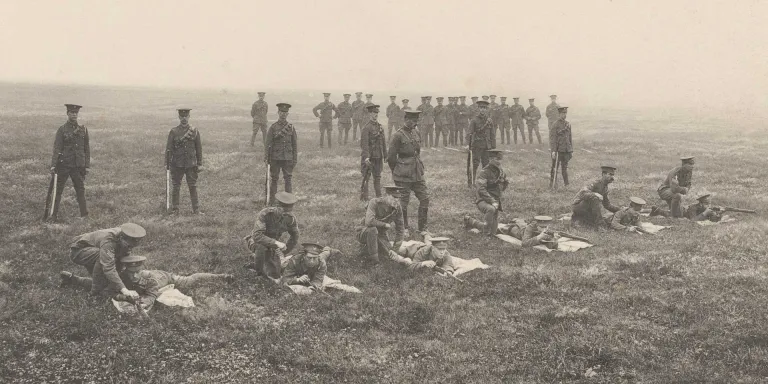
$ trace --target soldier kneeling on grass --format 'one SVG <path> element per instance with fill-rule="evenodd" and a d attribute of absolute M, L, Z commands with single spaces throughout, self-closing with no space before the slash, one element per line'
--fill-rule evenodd
<path fill-rule="evenodd" d="M 196 273 L 188 276 L 179 275 L 161 270 L 146 270 L 144 264 L 147 257 L 135 255 L 130 255 L 119 260 L 123 269 L 119 272 L 119 276 L 126 288 L 138 294 L 138 299 L 121 293 L 113 296 L 116 301 L 138 302 L 145 310 L 149 310 L 159 296 L 159 290 L 164 287 L 173 284 L 176 289 L 188 289 L 202 282 L 220 280 L 230 283 L 234 280 L 234 276 L 229 274 Z M 67 271 L 62 271 L 60 275 L 62 279 L 62 285 L 71 285 L 89 288 L 92 282 L 91 278 L 77 276 Z"/>
<path fill-rule="evenodd" d="M 292 214 L 293 206 L 298 200 L 293 194 L 286 192 L 279 192 L 274 196 L 279 205 L 262 209 L 257 215 L 253 229 L 250 235 L 244 238 L 247 247 L 254 255 L 253 269 L 259 274 L 268 278 L 276 283 L 280 283 L 281 271 L 281 254 L 288 253 L 297 245 L 299 237 L 299 231 L 296 217 Z M 284 243 L 279 240 L 286 231 L 290 236 L 288 242 Z M 245 267 L 250 268 L 250 264 Z"/>
<path fill-rule="evenodd" d="M 411 270 L 429 269 L 444 273 L 453 273 L 456 268 L 453 259 L 448 250 L 448 242 L 450 239 L 446 237 L 432 237 L 428 232 L 423 232 L 424 242 L 416 242 L 404 247 L 396 253 L 391 254 L 390 258 L 396 262 L 405 265 Z"/>

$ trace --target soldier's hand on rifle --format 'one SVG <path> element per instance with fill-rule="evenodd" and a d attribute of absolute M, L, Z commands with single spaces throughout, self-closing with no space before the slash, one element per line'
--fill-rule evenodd
<path fill-rule="evenodd" d="M 283 251 L 285 251 L 287 248 L 285 243 L 279 241 L 275 241 L 275 246 L 279 249 Z"/>
<path fill-rule="evenodd" d="M 391 227 L 391 225 L 387 223 L 385 223 L 383 227 L 385 228 L 383 229 L 389 230 Z"/>
<path fill-rule="evenodd" d="M 370 158 L 366 158 L 364 161 L 364 163 L 368 166 L 370 166 L 371 165 Z"/>
<path fill-rule="evenodd" d="M 56 172 L 56 168 L 55 167 L 51 167 L 50 169 L 50 173 L 53 174 L 57 173 Z"/>
<path fill-rule="evenodd" d="M 497 202 L 495 202 L 491 204 L 497 211 L 499 208 L 499 203 Z"/>
<path fill-rule="evenodd" d="M 135 291 L 131 290 L 129 290 L 126 288 L 122 288 L 121 290 L 121 294 L 122 294 L 130 299 L 134 300 L 139 298 L 139 294 Z"/>
<path fill-rule="evenodd" d="M 429 269 L 436 267 L 436 263 L 435 262 L 431 260 L 427 260 L 420 263 L 422 267 L 431 268 Z"/>
<path fill-rule="evenodd" d="M 310 279 L 307 275 L 302 275 L 301 277 L 297 278 L 297 282 L 302 283 L 300 284 L 305 284 L 309 283 Z"/>
<path fill-rule="evenodd" d="M 594 193 L 596 197 L 597 197 L 599 201 L 603 201 L 603 196 L 599 193 L 596 192 Z"/>

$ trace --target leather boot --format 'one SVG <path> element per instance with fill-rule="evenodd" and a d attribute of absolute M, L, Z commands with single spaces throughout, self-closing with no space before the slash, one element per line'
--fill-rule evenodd
<path fill-rule="evenodd" d="M 378 177 L 374 177 L 374 184 L 375 196 L 377 197 L 381 197 L 382 195 L 381 179 Z"/>
<path fill-rule="evenodd" d="M 420 207 L 418 210 L 418 228 L 419 232 L 426 231 L 428 214 L 428 208 L 424 207 Z"/>
<path fill-rule="evenodd" d="M 195 214 L 199 213 L 199 203 L 197 190 L 196 186 L 190 186 L 189 189 L 191 203 L 193 211 Z"/>
<path fill-rule="evenodd" d="M 403 218 L 404 228 L 407 230 L 409 228 L 408 223 L 408 208 L 404 206 L 405 207 L 402 207 Z"/>

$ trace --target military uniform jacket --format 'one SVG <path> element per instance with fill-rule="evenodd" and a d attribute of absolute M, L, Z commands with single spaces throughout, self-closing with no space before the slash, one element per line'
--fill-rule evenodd
<path fill-rule="evenodd" d="M 499 209 L 501 212 L 501 193 L 507 188 L 509 183 L 503 170 L 494 166 L 489 164 L 478 173 L 475 181 L 476 187 L 476 204 L 482 202 L 480 201 L 490 204 L 499 203 Z"/>
<path fill-rule="evenodd" d="M 525 111 L 525 115 L 526 121 L 529 126 L 536 126 L 541 118 L 541 114 L 539 108 L 535 106 L 529 106 Z"/>
<path fill-rule="evenodd" d="M 421 112 L 419 119 L 419 124 L 430 125 L 435 124 L 434 115 L 434 107 L 430 104 L 423 104 L 416 108 Z"/>
<path fill-rule="evenodd" d="M 409 265 L 409 269 L 414 270 L 420 269 L 424 267 L 420 263 L 424 261 L 435 261 L 436 266 L 448 272 L 452 272 L 456 269 L 453 258 L 448 251 L 441 259 L 437 254 L 438 250 L 436 247 L 431 244 L 425 244 L 416 250 L 412 257 L 412 264 Z"/>
<path fill-rule="evenodd" d="M 408 111 L 412 110 L 413 109 L 409 106 L 402 106 L 399 113 L 400 117 L 400 123 L 403 123 L 405 119 L 405 112 Z"/>
<path fill-rule="evenodd" d="M 449 112 L 446 106 L 442 105 L 438 105 L 434 107 L 433 112 L 434 116 L 435 124 L 439 126 L 448 125 L 448 116 L 447 116 Z"/>
<path fill-rule="evenodd" d="M 288 285 L 300 284 L 296 280 L 303 275 L 307 275 L 310 279 L 309 285 L 317 289 L 321 289 L 323 286 L 323 280 L 327 273 L 327 262 L 321 259 L 316 267 L 311 268 L 306 265 L 305 258 L 306 252 L 303 250 L 290 258 L 283 269 L 282 282 Z"/>
<path fill-rule="evenodd" d="M 534 220 L 525 226 L 523 233 L 521 237 L 522 245 L 524 247 L 532 247 L 543 243 L 536 237 L 540 231 L 538 225 Z"/>
<path fill-rule="evenodd" d="M 356 120 L 364 120 L 365 116 L 365 112 L 366 112 L 364 108 L 365 104 L 365 102 L 361 100 L 354 100 L 351 105 L 353 109 L 353 119 Z"/>
<path fill-rule="evenodd" d="M 482 119 L 479 115 L 471 121 L 466 137 L 467 142 L 471 144 L 471 149 L 490 149 L 494 147 L 495 139 L 495 133 L 490 118 Z"/>
<path fill-rule="evenodd" d="M 452 125 L 450 126 L 456 125 L 458 119 L 457 118 L 458 111 L 457 106 L 453 104 L 449 104 L 446 108 L 447 114 L 448 125 Z"/>
<path fill-rule="evenodd" d="M 546 109 L 545 113 L 548 120 L 553 121 L 559 119 L 559 105 L 555 102 L 551 102 L 546 108 Z"/>
<path fill-rule="evenodd" d="M 511 117 L 511 106 L 506 104 L 505 104 L 498 106 L 499 122 L 505 125 L 509 125 L 509 121 Z"/>
<path fill-rule="evenodd" d="M 618 230 L 626 230 L 628 226 L 640 226 L 640 213 L 634 210 L 629 207 L 624 207 L 614 213 L 610 223 L 611 228 Z"/>
<path fill-rule="evenodd" d="M 424 181 L 424 167 L 420 157 L 420 147 L 421 143 L 420 132 L 416 129 L 408 130 L 403 127 L 393 134 L 391 140 L 391 146 L 389 150 L 387 162 L 392 171 L 393 181 L 408 182 L 415 182 Z"/>
<path fill-rule="evenodd" d="M 161 274 L 166 274 L 171 275 L 168 272 L 156 270 L 141 270 L 138 274 L 138 281 L 136 282 L 131 281 L 127 275 L 126 271 L 120 272 L 120 277 L 128 290 L 132 290 L 138 293 L 140 297 L 140 304 L 146 309 L 150 309 L 153 305 L 160 294 L 159 289 L 169 284 L 163 284 L 160 280 L 165 280 Z M 127 296 L 119 294 L 115 296 L 115 300 L 123 301 L 127 301 Z"/>
<path fill-rule="evenodd" d="M 404 114 L 401 114 L 401 109 L 396 103 L 391 103 L 387 108 L 386 112 L 386 116 L 388 119 L 388 123 L 402 123 Z"/>
<path fill-rule="evenodd" d="M 74 238 L 70 243 L 70 248 L 81 249 L 91 247 L 100 248 L 100 253 L 98 263 L 102 265 L 103 272 L 108 282 L 110 287 L 118 291 L 125 287 L 117 272 L 121 269 L 121 264 L 119 260 L 129 255 L 131 253 L 119 245 L 120 227 L 115 228 L 103 229 L 81 235 Z"/>
<path fill-rule="evenodd" d="M 376 227 L 382 234 L 385 230 L 384 225 L 394 222 L 395 226 L 395 234 L 394 243 L 401 242 L 404 228 L 402 208 L 398 200 L 388 195 L 386 196 L 372 199 L 368 202 L 365 216 L 361 224 L 365 227 Z"/>
<path fill-rule="evenodd" d="M 173 167 L 184 168 L 196 167 L 203 165 L 201 138 L 200 131 L 189 125 L 186 127 L 179 125 L 170 130 L 168 137 L 166 149 L 166 164 Z"/>
<path fill-rule="evenodd" d="M 476 103 L 472 103 L 468 108 L 469 111 L 468 116 L 470 121 L 477 117 L 479 113 L 479 109 Z"/>
<path fill-rule="evenodd" d="M 656 190 L 661 190 L 665 188 L 670 188 L 672 193 L 686 194 L 691 185 L 692 177 L 692 171 L 686 171 L 682 166 L 678 166 L 670 171 L 665 179 Z"/>
<path fill-rule="evenodd" d="M 552 126 L 552 131 L 554 135 L 553 147 L 552 150 L 558 152 L 573 152 L 572 141 L 571 128 L 570 123 L 565 120 L 557 120 Z"/>
<path fill-rule="evenodd" d="M 332 122 L 332 118 L 338 117 L 339 111 L 335 105 L 331 102 L 323 101 L 313 108 L 312 112 L 316 117 L 320 117 L 320 122 Z M 318 115 L 318 110 L 320 112 Z M 335 116 L 333 115 L 335 111 Z"/>
<path fill-rule="evenodd" d="M 253 119 L 253 122 L 260 123 L 266 125 L 268 121 L 267 119 L 268 109 L 268 104 L 262 100 L 258 100 L 252 104 L 251 115 Z"/>
<path fill-rule="evenodd" d="M 364 159 L 368 158 L 375 159 L 384 159 L 387 154 L 386 142 L 383 127 L 380 123 L 369 120 L 361 130 L 361 158 Z"/>
<path fill-rule="evenodd" d="M 703 221 L 707 220 L 717 222 L 722 219 L 722 214 L 719 212 L 714 212 L 710 215 L 704 215 L 703 213 L 706 211 L 707 207 L 701 203 L 697 203 L 687 207 L 683 215 L 685 217 L 691 220 L 696 221 Z"/>
<path fill-rule="evenodd" d="M 598 178 L 592 182 L 581 189 L 577 194 L 572 204 L 576 205 L 580 203 L 593 193 L 599 193 L 603 197 L 602 204 L 605 209 L 611 212 L 617 212 L 620 208 L 611 204 L 608 197 L 608 185 L 601 179 L 603 178 Z"/>
<path fill-rule="evenodd" d="M 457 117 L 456 124 L 459 126 L 465 127 L 469 125 L 470 111 L 470 107 L 465 104 L 461 104 L 457 106 Z"/>
<path fill-rule="evenodd" d="M 56 133 L 53 150 L 53 154 L 51 162 L 51 167 L 61 166 L 66 167 L 81 167 L 90 168 L 90 153 L 89 138 L 87 128 L 81 125 L 73 124 L 67 121 L 64 125 L 60 126 Z"/>
<path fill-rule="evenodd" d="M 527 112 L 522 105 L 516 104 L 518 105 L 510 105 L 510 116 L 512 124 L 518 125 L 522 125 L 525 116 L 526 116 Z"/>
<path fill-rule="evenodd" d="M 286 121 L 279 121 L 272 124 L 267 133 L 266 138 L 265 148 L 268 148 L 265 152 L 265 160 L 270 161 L 292 160 L 295 164 L 297 161 L 297 136 L 296 131 L 292 125 Z"/>
<path fill-rule="evenodd" d="M 291 236 L 286 244 L 285 253 L 289 253 L 298 243 L 299 235 L 299 231 L 296 218 L 290 213 L 286 212 L 280 207 L 268 207 L 261 210 L 258 214 L 251 235 L 246 238 L 249 250 L 255 252 L 257 244 L 267 248 L 273 249 L 277 248 L 275 242 L 286 232 Z"/>
<path fill-rule="evenodd" d="M 499 104 L 494 102 L 495 103 L 490 103 L 488 107 L 489 111 L 489 114 L 492 121 L 497 124 L 501 122 L 500 111 L 499 109 L 500 105 Z"/>
<path fill-rule="evenodd" d="M 343 123 L 350 124 L 352 119 L 354 110 L 352 104 L 346 101 L 342 101 L 337 107 L 338 112 L 338 119 L 339 123 Z"/>

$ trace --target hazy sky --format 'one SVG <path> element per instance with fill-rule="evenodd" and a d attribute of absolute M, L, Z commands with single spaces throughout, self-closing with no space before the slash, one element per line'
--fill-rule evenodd
<path fill-rule="evenodd" d="M 542 97 L 555 92 L 563 99 L 602 105 L 702 105 L 756 110 L 768 106 L 768 1 L 662 0 L 622 1 L 586 0 L 545 1 L 389 0 L 363 1 L 239 1 L 155 0 L 151 1 L 5 0 L 0 3 L 0 42 L 5 56 L 0 61 L 0 80 L 11 81 L 253 89 L 373 90 L 487 93 Z"/>

